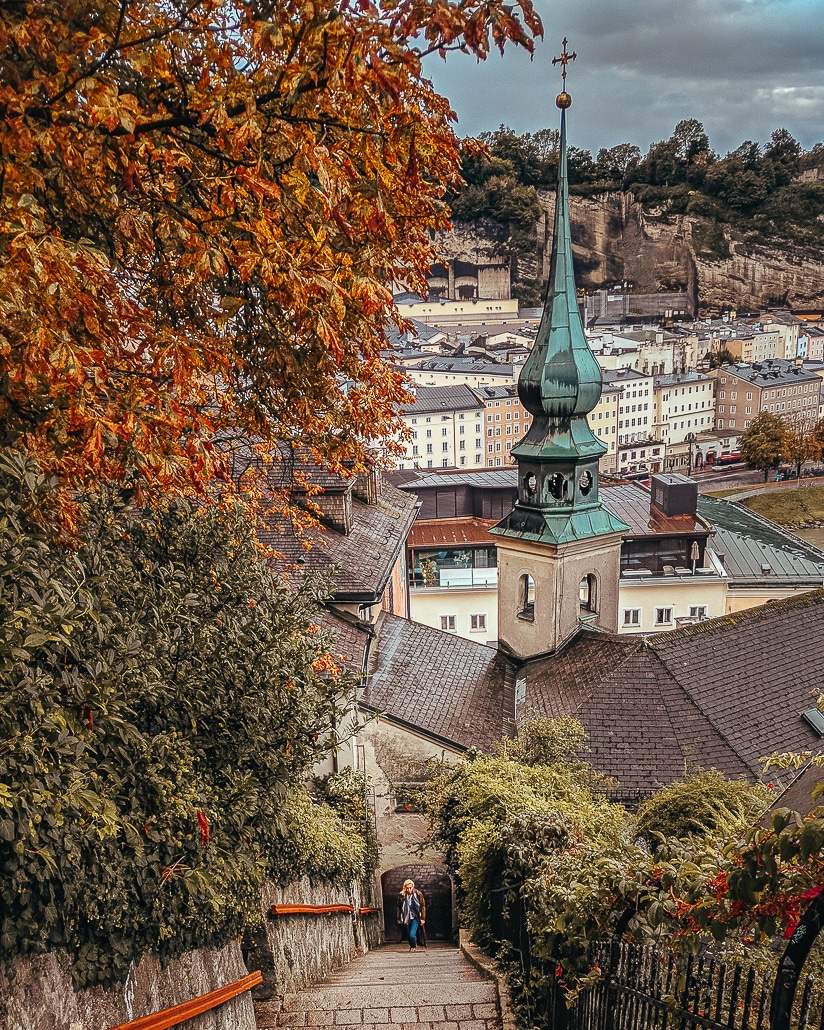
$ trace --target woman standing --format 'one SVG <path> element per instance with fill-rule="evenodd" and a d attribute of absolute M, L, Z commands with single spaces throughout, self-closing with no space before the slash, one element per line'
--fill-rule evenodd
<path fill-rule="evenodd" d="M 425 933 L 422 929 L 425 925 L 426 915 L 426 906 L 424 897 L 421 891 L 415 889 L 414 882 L 408 878 L 404 883 L 397 902 L 397 922 L 402 928 L 402 934 L 408 940 L 410 951 L 417 947 L 419 927 Z M 425 948 L 425 936 L 423 936 L 423 945 Z"/>

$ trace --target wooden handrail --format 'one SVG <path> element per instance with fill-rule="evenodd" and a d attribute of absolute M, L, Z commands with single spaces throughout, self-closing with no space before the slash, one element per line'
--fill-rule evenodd
<path fill-rule="evenodd" d="M 271 914 L 276 916 L 300 914 L 314 915 L 336 913 L 354 913 L 354 906 L 346 904 L 313 905 L 305 904 L 273 904 L 270 909 Z M 359 915 L 371 914 L 380 911 L 376 908 L 359 908 Z"/>
<path fill-rule="evenodd" d="M 109 1030 L 166 1030 L 214 1008 L 251 989 L 263 981 L 262 971 L 258 970 L 240 979 L 209 993 L 160 1011 L 117 1026 L 110 1027 Z"/>

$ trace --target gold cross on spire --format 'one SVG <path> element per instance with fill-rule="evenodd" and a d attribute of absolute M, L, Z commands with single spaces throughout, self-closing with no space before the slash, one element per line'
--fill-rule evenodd
<path fill-rule="evenodd" d="M 567 53 L 567 48 L 568 40 L 565 36 L 562 41 L 563 51 L 561 56 L 552 58 L 553 66 L 559 63 L 562 65 L 562 73 L 563 87 L 565 90 L 565 82 L 567 74 L 567 65 L 570 61 L 574 61 L 578 55 L 575 52 Z"/>
<path fill-rule="evenodd" d="M 562 42 L 563 50 L 561 56 L 552 58 L 553 66 L 560 63 L 562 66 L 562 91 L 556 98 L 556 104 L 559 108 L 564 109 L 568 108 L 571 104 L 571 97 L 566 91 L 565 82 L 567 75 L 567 65 L 570 61 L 574 61 L 578 55 L 574 52 L 568 54 L 567 49 L 568 39 L 565 36 Z"/>

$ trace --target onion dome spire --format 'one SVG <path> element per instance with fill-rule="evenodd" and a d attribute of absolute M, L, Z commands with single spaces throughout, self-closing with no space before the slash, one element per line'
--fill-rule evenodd
<path fill-rule="evenodd" d="M 578 307 L 573 267 L 569 209 L 566 128 L 566 110 L 571 104 L 571 98 L 565 87 L 567 63 L 578 55 L 566 52 L 566 38 L 562 55 L 552 61 L 562 64 L 564 87 L 555 102 L 561 112 L 559 164 L 550 271 L 542 318 L 533 348 L 522 369 L 518 387 L 520 400 L 536 419 L 527 438 L 513 450 L 513 455 L 536 456 L 550 447 L 552 452 L 569 449 L 588 456 L 605 453 L 605 446 L 593 436 L 586 422 L 586 416 L 598 403 L 602 387 L 601 370 L 588 345 Z M 566 448 L 561 437 L 567 437 Z"/>

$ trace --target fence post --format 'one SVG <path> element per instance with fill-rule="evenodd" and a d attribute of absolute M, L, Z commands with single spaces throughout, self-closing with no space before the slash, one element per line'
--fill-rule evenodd
<path fill-rule="evenodd" d="M 613 1023 L 613 1016 L 616 1004 L 617 990 L 614 983 L 618 968 L 620 953 L 620 947 L 623 937 L 632 918 L 637 913 L 637 908 L 633 905 L 624 911 L 617 921 L 613 935 L 610 942 L 608 967 L 605 971 L 606 981 L 606 988 L 602 1015 L 601 1030 L 611 1030 Z"/>
<path fill-rule="evenodd" d="M 777 971 L 770 1007 L 770 1030 L 790 1030 L 790 1018 L 797 985 L 804 963 L 819 932 L 824 924 L 824 894 L 820 894 L 812 903 L 801 918 L 785 949 Z"/>

